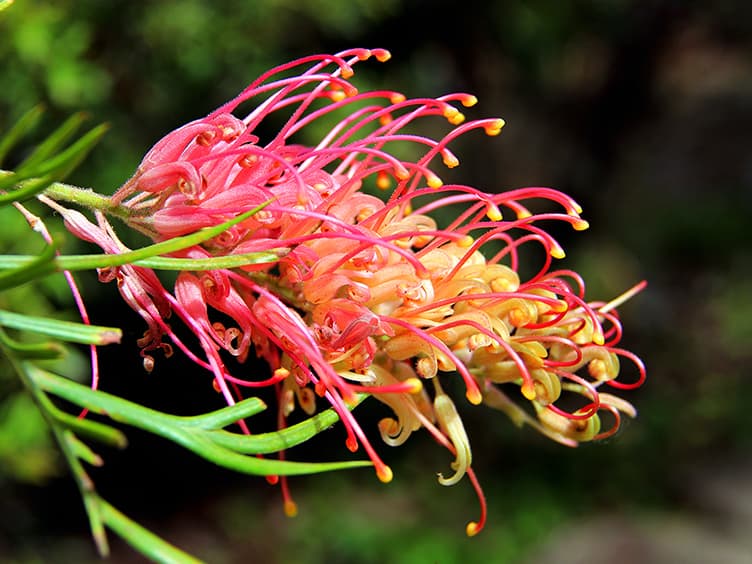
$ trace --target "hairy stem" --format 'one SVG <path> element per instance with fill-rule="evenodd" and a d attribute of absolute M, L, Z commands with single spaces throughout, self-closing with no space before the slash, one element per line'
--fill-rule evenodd
<path fill-rule="evenodd" d="M 43 192 L 46 196 L 53 200 L 73 203 L 91 210 L 98 210 L 111 216 L 126 220 L 132 215 L 132 211 L 128 208 L 118 204 L 114 204 L 109 196 L 102 195 L 89 188 L 84 188 L 60 182 L 53 182 Z M 19 189 L 37 179 L 32 178 L 18 182 Z M 12 171 L 0 170 L 0 179 L 14 173 Z"/>

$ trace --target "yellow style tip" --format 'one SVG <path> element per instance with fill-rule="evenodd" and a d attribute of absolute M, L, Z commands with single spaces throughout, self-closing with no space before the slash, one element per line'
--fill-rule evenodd
<path fill-rule="evenodd" d="M 423 386 L 422 381 L 418 378 L 407 378 L 404 383 L 408 386 L 408 393 L 415 394 L 419 393 L 423 390 Z"/>
<path fill-rule="evenodd" d="M 481 405 L 483 397 L 479 389 L 475 388 L 467 389 L 466 396 L 467 400 L 473 405 Z"/>
<path fill-rule="evenodd" d="M 468 248 L 473 245 L 475 241 L 473 237 L 469 235 L 466 235 L 457 241 L 457 245 L 462 248 Z"/>
<path fill-rule="evenodd" d="M 385 126 L 393 122 L 393 117 L 389 114 L 385 114 L 379 117 L 379 121 L 380 125 Z"/>
<path fill-rule="evenodd" d="M 376 181 L 376 186 L 381 190 L 386 190 L 390 188 L 392 183 L 390 177 L 386 174 L 378 173 Z"/>
<path fill-rule="evenodd" d="M 372 49 L 372 53 L 376 58 L 380 62 L 385 62 L 391 59 L 391 54 L 389 50 L 383 49 Z"/>
<path fill-rule="evenodd" d="M 288 500 L 284 502 L 284 511 L 285 515 L 289 518 L 293 518 L 297 516 L 298 512 L 298 508 L 296 503 L 292 500 Z"/>
<path fill-rule="evenodd" d="M 476 96 L 472 95 L 467 95 L 461 99 L 461 102 L 464 107 L 471 107 L 477 104 L 478 100 Z"/>
<path fill-rule="evenodd" d="M 455 116 L 460 113 L 456 108 L 450 105 L 447 105 L 443 111 L 443 115 L 446 119 L 451 121 L 451 119 Z"/>
<path fill-rule="evenodd" d="M 394 173 L 395 177 L 400 180 L 406 180 L 410 178 L 410 172 L 404 166 L 400 166 L 400 167 L 395 168 Z"/>
<path fill-rule="evenodd" d="M 469 522 L 466 527 L 466 534 L 468 537 L 472 537 L 478 534 L 481 530 L 477 522 Z"/>
<path fill-rule="evenodd" d="M 505 126 L 505 121 L 501 117 L 484 126 L 484 129 L 487 135 L 491 136 L 495 136 L 501 133 L 501 129 Z"/>
<path fill-rule="evenodd" d="M 448 120 L 451 124 L 456 126 L 462 124 L 465 120 L 466 118 L 464 114 L 460 112 L 456 112 L 458 113 Z"/>
<path fill-rule="evenodd" d="M 430 188 L 436 189 L 440 188 L 444 185 L 442 180 L 437 175 L 433 174 L 428 174 L 426 178 L 427 184 Z"/>
<path fill-rule="evenodd" d="M 344 100 L 347 97 L 344 91 L 340 90 L 334 90 L 329 92 L 329 97 L 332 101 L 337 102 Z"/>
<path fill-rule="evenodd" d="M 454 168 L 458 166 L 459 165 L 459 161 L 456 157 L 452 156 L 444 156 L 442 160 L 443 160 L 443 162 L 447 168 Z"/>
<path fill-rule="evenodd" d="M 574 229 L 578 231 L 583 231 L 588 229 L 589 227 L 589 223 L 585 220 L 577 218 L 572 224 Z"/>
<path fill-rule="evenodd" d="M 553 247 L 550 251 L 550 255 L 554 258 L 558 259 L 562 259 L 565 258 L 566 254 L 564 250 L 560 247 Z"/>
<path fill-rule="evenodd" d="M 443 113 L 444 117 L 453 125 L 458 125 L 465 121 L 465 116 L 458 110 L 452 106 L 447 106 Z"/>
<path fill-rule="evenodd" d="M 490 221 L 501 221 L 503 218 L 502 213 L 496 205 L 492 205 L 487 208 L 486 215 Z"/>
<path fill-rule="evenodd" d="M 377 476 L 382 483 L 390 483 L 393 478 L 393 473 L 390 467 L 386 465 L 383 465 L 377 469 Z"/>

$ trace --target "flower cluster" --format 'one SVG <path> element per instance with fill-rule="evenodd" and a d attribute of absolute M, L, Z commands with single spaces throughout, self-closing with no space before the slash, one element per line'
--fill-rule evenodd
<path fill-rule="evenodd" d="M 169 133 L 150 150 L 131 179 L 111 199 L 130 211 L 128 223 L 157 242 L 217 225 L 264 204 L 263 209 L 209 241 L 174 254 L 184 258 L 203 258 L 272 251 L 279 260 L 233 268 L 180 273 L 171 292 L 164 288 L 152 270 L 131 265 L 102 272 L 103 279 L 117 279 L 122 297 L 146 320 L 148 328 L 140 343 L 147 371 L 154 364 L 153 351 L 162 349 L 168 356 L 175 345 L 213 374 L 215 387 L 233 404 L 243 387 L 275 386 L 281 425 L 296 407 L 313 414 L 320 396 L 337 411 L 346 429 L 348 449 L 365 448 L 381 481 L 391 480 L 391 470 L 380 459 L 350 409 L 360 394 L 372 394 L 394 412 L 378 424 L 382 439 L 389 445 L 403 444 L 414 431 L 424 428 L 455 455 L 451 476 L 438 475 L 442 484 L 454 484 L 467 474 L 476 487 L 470 443 L 454 401 L 439 383 L 460 378 L 468 401 L 502 410 L 517 424 L 529 424 L 567 446 L 608 436 L 618 429 L 621 412 L 634 417 L 634 407 L 601 388 L 632 389 L 644 381 L 645 369 L 636 355 L 617 347 L 622 331 L 615 307 L 643 286 L 639 285 L 610 303 L 585 302 L 583 280 L 573 271 L 552 269 L 553 260 L 565 256 L 558 242 L 538 225 L 543 221 L 561 221 L 580 231 L 587 227 L 577 203 L 555 190 L 538 187 L 489 194 L 465 185 L 443 185 L 435 166 L 457 167 L 459 161 L 448 147 L 454 139 L 474 129 L 496 136 L 505 122 L 497 118 L 465 122 L 460 108 L 476 104 L 474 96 L 458 93 L 434 99 L 411 99 L 392 91 L 359 92 L 349 81 L 354 63 L 371 58 L 387 61 L 388 51 L 354 49 L 339 54 L 306 57 L 266 72 L 232 100 L 207 116 Z M 101 213 L 96 225 L 77 212 L 60 208 L 71 231 L 114 254 L 125 249 Z M 270 365 L 270 374 L 252 381 L 230 373 L 224 361 L 230 355 L 242 363 L 252 352 Z M 522 281 L 519 271 L 522 247 L 540 246 L 546 255 L 538 272 Z M 415 121 L 434 116 L 449 123 L 448 132 L 438 140 L 411 132 Z M 175 335 L 166 319 L 173 313 L 189 326 L 201 345 L 201 353 L 194 352 Z M 627 383 L 619 381 L 621 359 L 633 362 L 637 375 Z M 581 398 L 574 409 L 567 412 L 556 404 L 564 394 Z M 549 212 L 533 213 L 526 202 L 545 199 Z M 610 412 L 611 427 L 602 430 L 599 412 Z M 485 505 L 481 520 L 467 526 L 472 535 L 484 525 Z M 248 100 L 256 105 L 247 113 L 237 111 Z"/>

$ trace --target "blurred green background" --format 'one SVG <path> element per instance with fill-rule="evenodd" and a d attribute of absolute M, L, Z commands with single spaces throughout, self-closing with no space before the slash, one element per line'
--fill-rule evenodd
<path fill-rule="evenodd" d="M 391 62 L 358 65 L 355 82 L 364 87 L 385 85 L 411 96 L 435 96 L 462 89 L 479 96 L 468 117 L 502 116 L 508 123 L 499 139 L 470 136 L 455 146 L 462 163 L 456 177 L 491 192 L 527 185 L 554 186 L 580 201 L 592 228 L 583 233 L 557 232 L 567 251 L 566 265 L 584 274 L 590 299 L 608 299 L 645 277 L 650 287 L 622 308 L 626 347 L 643 356 L 650 376 L 642 390 L 626 394 L 641 414 L 614 439 L 572 451 L 511 425 L 501 414 L 460 404 L 472 442 L 476 469 L 489 497 L 490 522 L 479 537 L 466 539 L 463 526 L 477 516 L 477 503 L 467 480 L 450 489 L 437 485 L 434 472 L 448 470 L 449 455 L 421 433 L 400 449 L 380 448 L 395 471 L 394 483 L 383 485 L 367 470 L 290 480 L 301 513 L 294 519 L 284 518 L 278 490 L 259 479 L 233 475 L 192 458 L 178 448 L 128 430 L 131 445 L 125 452 L 105 452 L 106 466 L 92 474 L 100 490 L 120 509 L 208 562 L 327 563 L 440 562 L 747 562 L 752 550 L 752 421 L 748 370 L 752 356 L 752 269 L 749 228 L 752 200 L 752 4 L 744 1 L 532 0 L 527 2 L 354 0 L 167 1 L 141 2 L 82 0 L 39 2 L 18 0 L 0 19 L 0 127 L 6 127 L 37 102 L 46 103 L 48 131 L 73 111 L 86 110 L 94 123 L 109 121 L 113 130 L 69 181 L 110 193 L 132 173 L 145 151 L 166 132 L 209 111 L 238 92 L 262 71 L 297 56 L 358 46 L 390 48 Z M 0 560 L 10 562 L 96 562 L 80 500 L 28 402 L 16 393 L 8 373 L 0 373 Z M 81 281 L 96 323 L 124 326 L 124 347 L 103 351 L 103 388 L 166 410 L 196 411 L 219 405 L 207 378 L 177 359 L 160 362 L 152 375 L 143 374 L 135 343 L 143 330 L 140 319 L 121 305 L 115 289 L 87 277 Z M 2 253 L 38 250 L 22 222 L 4 214 L 0 234 Z M 342 432 L 335 430 L 290 456 L 338 458 L 344 450 Z M 71 308 L 63 288 L 53 280 L 41 288 L 40 311 Z M 113 536 L 113 564 L 142 561 Z M 362 415 L 376 422 L 382 413 L 376 406 Z"/>

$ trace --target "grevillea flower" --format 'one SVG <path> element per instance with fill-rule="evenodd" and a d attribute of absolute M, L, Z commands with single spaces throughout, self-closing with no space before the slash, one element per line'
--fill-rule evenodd
<path fill-rule="evenodd" d="M 275 250 L 280 258 L 276 262 L 202 272 L 182 272 L 169 292 L 149 269 L 132 266 L 114 268 L 102 276 L 117 279 L 123 297 L 148 323 L 141 344 L 147 370 L 155 362 L 149 351 L 178 347 L 213 374 L 215 386 L 232 404 L 243 387 L 275 386 L 281 425 L 297 405 L 309 414 L 317 410 L 317 397 L 325 398 L 344 422 L 349 450 L 363 446 L 383 482 L 392 477 L 349 408 L 361 393 L 371 394 L 392 409 L 378 426 L 384 443 L 398 446 L 423 427 L 455 455 L 450 476 L 438 475 L 441 484 L 455 484 L 467 473 L 481 498 L 481 520 L 468 524 L 468 534 L 476 534 L 485 521 L 485 503 L 472 469 L 472 449 L 457 404 L 466 402 L 443 391 L 451 379 L 461 380 L 468 403 L 501 409 L 517 424 L 528 424 L 567 446 L 608 436 L 618 429 L 621 414 L 636 415 L 629 402 L 601 390 L 639 387 L 646 375 L 642 362 L 633 354 L 618 347 L 622 330 L 615 307 L 643 287 L 641 283 L 612 302 L 586 302 L 584 282 L 575 272 L 552 268 L 553 260 L 565 256 L 561 246 L 539 224 L 559 220 L 580 231 L 588 226 L 574 200 L 550 188 L 535 187 L 490 194 L 461 184 L 444 185 L 435 170 L 460 163 L 448 147 L 456 137 L 475 130 L 497 136 L 504 123 L 500 118 L 465 121 L 460 108 L 474 106 L 476 98 L 461 93 L 435 98 L 409 99 L 393 91 L 358 92 L 349 81 L 354 64 L 370 58 L 387 61 L 388 51 L 354 49 L 339 54 L 306 57 L 266 72 L 231 101 L 206 116 L 169 133 L 148 152 L 132 178 L 113 196 L 113 202 L 131 210 L 129 224 L 157 242 L 219 224 L 269 201 L 264 209 L 209 241 L 175 254 L 196 259 Z M 79 214 L 60 208 L 72 231 L 114 253 L 124 249 L 102 215 L 95 226 Z M 271 373 L 253 381 L 230 373 L 224 363 L 230 355 L 242 363 L 252 353 L 266 360 Z M 546 256 L 537 274 L 522 280 L 519 273 L 522 248 L 538 244 Z M 194 352 L 174 335 L 166 320 L 171 312 L 184 321 L 196 336 L 202 352 Z M 448 122 L 448 132 L 438 140 L 415 133 L 415 124 L 426 117 Z M 635 364 L 637 375 L 626 383 L 619 380 L 621 359 Z M 543 199 L 559 210 L 533 214 L 526 202 Z M 581 398 L 573 411 L 558 407 L 563 394 Z M 602 430 L 600 412 L 609 412 L 610 428 Z M 256 103 L 248 113 L 238 110 L 246 102 Z M 287 498 L 287 511 L 294 514 L 294 504 Z M 373 194 L 384 189 L 384 200 Z"/>

